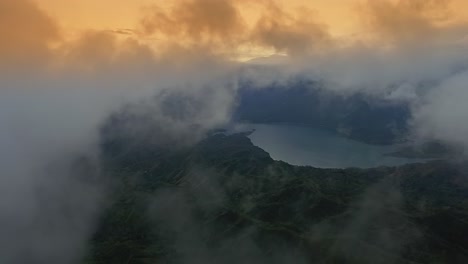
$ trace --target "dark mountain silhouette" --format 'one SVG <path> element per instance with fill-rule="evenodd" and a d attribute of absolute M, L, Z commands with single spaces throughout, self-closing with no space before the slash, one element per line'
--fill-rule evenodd
<path fill-rule="evenodd" d="M 252 88 L 248 81 L 244 82 L 239 92 L 239 103 L 235 113 L 236 120 L 245 122 L 260 123 L 283 123 L 300 124 L 335 132 L 343 136 L 371 144 L 390 144 L 406 140 L 408 129 L 408 122 L 411 117 L 410 106 L 404 102 L 398 102 L 381 99 L 361 93 L 355 93 L 349 95 L 322 88 L 319 82 L 296 79 L 286 84 L 274 84 L 264 87 Z"/>

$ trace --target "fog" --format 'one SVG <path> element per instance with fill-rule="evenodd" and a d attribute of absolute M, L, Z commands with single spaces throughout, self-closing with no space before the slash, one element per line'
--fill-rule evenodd
<path fill-rule="evenodd" d="M 360 15 L 364 18 L 363 28 L 372 33 L 360 39 L 336 39 L 328 32 L 324 22 L 308 17 L 306 13 L 285 11 L 276 1 L 246 2 L 244 4 L 266 7 L 256 23 L 250 24 L 243 19 L 240 2 L 204 0 L 180 1 L 168 10 L 150 7 L 127 38 L 109 31 L 89 30 L 70 37 L 60 24 L 42 10 L 39 1 L 19 0 L 1 0 L 0 5 L 0 231 L 0 263 L 75 263 L 82 257 L 87 239 L 92 234 L 100 208 L 106 199 L 106 175 L 102 175 L 99 162 L 99 127 L 109 116 L 126 105 L 141 105 L 132 109 L 134 114 L 151 116 L 151 122 L 145 125 L 165 129 L 161 140 L 171 136 L 173 141 L 193 143 L 207 130 L 229 123 L 236 100 L 236 90 L 246 68 L 250 79 L 263 85 L 292 78 L 299 74 L 322 80 L 326 87 L 346 94 L 362 92 L 392 100 L 407 100 L 413 107 L 412 133 L 417 137 L 441 140 L 468 147 L 468 107 L 465 102 L 468 97 L 467 42 L 468 24 L 451 20 L 447 6 L 449 1 L 415 1 L 413 5 L 403 1 L 363 1 Z M 287 55 L 287 62 L 271 67 L 266 63 L 264 70 L 260 71 L 236 60 L 234 53 L 248 46 L 270 50 Z M 189 98 L 192 103 L 182 110 L 182 119 L 173 110 L 164 111 L 161 101 L 174 94 Z M 156 48 L 139 39 L 152 37 L 162 39 Z M 129 131 L 139 130 L 137 126 L 130 126 Z M 196 124 L 201 130 L 191 131 Z"/>

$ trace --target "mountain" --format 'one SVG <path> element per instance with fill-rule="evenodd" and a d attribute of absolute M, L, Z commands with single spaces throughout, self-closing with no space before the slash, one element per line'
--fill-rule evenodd
<path fill-rule="evenodd" d="M 118 129 L 104 129 L 101 146 L 104 169 L 113 183 L 111 202 L 102 215 L 97 230 L 92 239 L 88 256 L 84 263 L 332 263 L 468 263 L 468 164 L 437 161 L 421 164 L 413 164 L 400 167 L 383 167 L 372 169 L 322 169 L 294 166 L 272 159 L 268 153 L 253 145 L 245 133 L 232 134 L 212 133 L 194 144 L 176 147 L 157 143 L 153 144 L 118 133 Z"/>
<path fill-rule="evenodd" d="M 391 144 L 397 142 L 404 141 L 408 131 L 408 122 L 411 118 L 410 107 L 407 103 L 384 100 L 360 93 L 349 95 L 322 88 L 319 82 L 297 79 L 285 84 L 273 84 L 265 87 L 253 88 L 251 83 L 244 81 L 239 92 L 238 99 L 239 103 L 235 112 L 235 119 L 242 122 L 263 123 L 287 123 L 307 125 L 316 128 L 325 129 L 356 140 L 373 144 Z"/>

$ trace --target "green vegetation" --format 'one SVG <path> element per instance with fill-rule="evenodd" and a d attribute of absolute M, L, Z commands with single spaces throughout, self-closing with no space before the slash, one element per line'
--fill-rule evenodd
<path fill-rule="evenodd" d="M 85 263 L 91 264 L 106 263 L 468 263 L 468 178 L 466 165 L 441 162 L 408 165 L 396 168 L 354 169 L 322 169 L 294 166 L 271 159 L 268 153 L 257 147 L 243 134 L 226 135 L 216 132 L 195 145 L 171 150 L 170 146 L 149 145 L 122 138 L 113 138 L 102 141 L 103 157 L 107 172 L 114 182 L 111 202 L 104 213 L 92 241 Z"/>

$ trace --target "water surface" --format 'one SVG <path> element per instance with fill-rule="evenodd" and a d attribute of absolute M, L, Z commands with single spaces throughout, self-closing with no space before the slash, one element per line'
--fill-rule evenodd
<path fill-rule="evenodd" d="M 271 125 L 263 124 L 249 124 L 245 127 L 256 131 L 249 136 L 255 145 L 263 149 L 269 153 L 274 160 L 281 160 L 294 165 L 307 165 L 322 168 L 342 168 L 353 167 L 368 168 L 380 166 L 394 166 L 423 161 L 424 160 L 392 157 L 384 155 L 395 151 L 399 146 L 386 146 L 372 145 L 356 141 L 342 137 L 333 133 L 308 127 L 278 124 Z"/>

